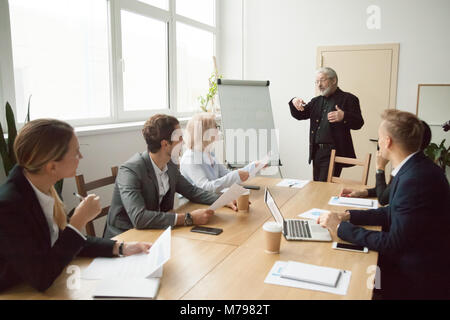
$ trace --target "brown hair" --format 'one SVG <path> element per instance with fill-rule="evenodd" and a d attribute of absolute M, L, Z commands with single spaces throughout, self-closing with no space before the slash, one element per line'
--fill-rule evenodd
<path fill-rule="evenodd" d="M 38 119 L 29 122 L 22 128 L 18 134 L 14 143 L 14 151 L 18 165 L 22 167 L 29 173 L 37 173 L 50 161 L 61 161 L 68 150 L 69 144 L 74 132 L 73 128 L 65 122 L 53 119 Z M 65 213 L 64 206 L 55 189 L 52 186 L 51 191 L 52 196 L 55 200 L 54 213 L 54 220 L 60 229 L 64 229 L 67 223 L 67 218 Z"/>
<path fill-rule="evenodd" d="M 179 124 L 179 121 L 175 117 L 163 114 L 158 114 L 153 116 L 146 121 L 142 130 L 143 136 L 147 144 L 148 151 L 155 153 L 159 151 L 161 147 L 161 141 L 165 140 L 172 144 L 171 138 L 172 134 L 175 130 L 175 126 Z"/>
<path fill-rule="evenodd" d="M 211 113 L 197 113 L 187 122 L 184 140 L 187 146 L 187 148 L 202 151 L 212 140 L 207 138 L 212 138 L 204 135 L 210 129 L 215 129 L 216 127 L 215 115 Z"/>
<path fill-rule="evenodd" d="M 415 152 L 421 147 L 424 128 L 423 124 L 414 114 L 407 112 L 392 109 L 388 109 L 383 112 L 381 117 L 385 122 L 385 128 L 393 140 L 395 142 L 403 146 L 406 151 Z"/>

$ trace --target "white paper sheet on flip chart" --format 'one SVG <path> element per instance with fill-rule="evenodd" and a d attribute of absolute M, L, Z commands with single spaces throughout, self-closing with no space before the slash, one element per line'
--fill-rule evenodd
<path fill-rule="evenodd" d="M 287 261 L 276 261 L 272 268 L 265 279 L 264 282 L 268 284 L 280 285 L 285 286 L 303 289 L 325 292 L 340 295 L 346 295 L 347 293 L 351 277 L 351 271 L 343 270 L 340 279 L 339 279 L 336 287 L 332 287 L 305 282 L 296 280 L 287 279 L 281 277 L 281 273 L 288 263 Z"/>
<path fill-rule="evenodd" d="M 377 209 L 378 207 L 378 202 L 377 200 L 365 199 L 356 198 L 342 197 L 335 196 L 330 198 L 330 200 L 328 204 L 332 205 L 341 206 L 354 207 L 358 208 L 371 209 Z"/>
<path fill-rule="evenodd" d="M 240 195 L 244 194 L 248 190 L 237 184 L 233 184 L 230 188 L 217 199 L 208 209 L 212 210 L 216 210 L 224 206 L 237 199 Z"/>
<path fill-rule="evenodd" d="M 170 259 L 171 251 L 171 226 L 161 234 L 161 235 L 152 245 L 148 253 L 137 254 L 125 257 L 115 258 L 95 258 L 91 264 L 82 272 L 82 278 L 88 280 L 94 280 L 112 278 L 125 278 L 129 279 L 157 277 L 162 277 L 162 266 Z"/>
<path fill-rule="evenodd" d="M 310 181 L 308 180 L 289 179 L 288 179 L 283 179 L 283 180 L 276 185 L 276 186 L 283 187 L 298 188 L 302 188 L 307 185 Z"/>

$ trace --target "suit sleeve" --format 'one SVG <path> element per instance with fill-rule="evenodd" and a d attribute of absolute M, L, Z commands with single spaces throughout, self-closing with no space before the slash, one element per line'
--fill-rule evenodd
<path fill-rule="evenodd" d="M 308 119 L 310 118 L 312 103 L 312 101 L 307 104 L 304 108 L 304 111 L 301 111 L 297 110 L 293 104 L 293 103 L 294 98 L 289 101 L 290 110 L 292 117 L 293 117 L 298 120 L 303 120 Z"/>
<path fill-rule="evenodd" d="M 221 196 L 213 192 L 207 191 L 197 187 L 193 185 L 188 181 L 177 171 L 177 178 L 176 191 L 191 201 L 198 203 L 207 204 L 211 204 Z"/>
<path fill-rule="evenodd" d="M 391 210 L 395 212 L 391 222 L 389 232 L 370 231 L 363 228 L 357 227 L 350 223 L 341 223 L 338 232 L 338 236 L 342 239 L 356 244 L 365 246 L 380 253 L 387 254 L 395 254 L 401 252 L 408 244 L 408 239 L 415 239 L 419 233 L 423 230 L 423 223 L 425 223 L 426 215 L 421 208 L 423 207 L 422 199 L 420 195 L 420 183 L 411 179 L 406 179 L 398 184 L 397 190 L 407 190 L 407 192 L 403 191 L 398 191 L 395 197 L 395 203 L 390 204 Z M 389 210 L 385 207 L 377 210 Z M 359 220 L 358 215 L 355 220 Z"/>
<path fill-rule="evenodd" d="M 348 96 L 345 102 L 344 117 L 343 122 L 349 129 L 356 130 L 360 129 L 363 126 L 364 122 L 361 112 L 359 100 L 356 96 L 352 95 Z"/>
<path fill-rule="evenodd" d="M 51 286 L 54 281 L 79 252 L 84 246 L 85 240 L 70 228 L 66 228 L 60 233 L 59 237 L 52 247 L 48 246 L 43 246 L 42 243 L 33 237 L 34 230 L 23 222 L 28 220 L 24 215 L 29 214 L 20 210 L 27 210 L 16 203 L 1 207 L 2 217 L 0 220 L 0 238 L 1 256 L 22 280 L 30 285 L 38 291 L 44 291 Z"/>
<path fill-rule="evenodd" d="M 113 248 L 116 242 L 115 240 L 106 239 L 95 237 L 87 236 L 87 240 L 84 245 L 78 256 L 87 257 L 113 257 Z"/>
<path fill-rule="evenodd" d="M 136 172 L 129 168 L 121 165 L 116 180 L 117 186 L 118 186 L 122 203 L 127 213 L 134 228 L 139 229 L 162 228 L 173 225 L 175 218 L 175 213 L 171 212 L 166 212 L 147 210 L 146 207 L 144 197 L 142 191 L 141 181 Z M 158 195 L 155 195 L 156 199 L 158 199 Z"/>
<path fill-rule="evenodd" d="M 389 196 L 390 188 L 387 186 L 384 172 L 382 172 L 376 174 L 376 195 L 380 204 L 385 205 L 389 203 Z"/>

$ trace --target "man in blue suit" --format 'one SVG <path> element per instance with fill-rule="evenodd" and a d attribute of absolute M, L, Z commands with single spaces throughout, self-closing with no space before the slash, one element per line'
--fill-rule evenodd
<path fill-rule="evenodd" d="M 383 299 L 450 299 L 450 189 L 444 171 L 423 154 L 419 149 L 422 140 L 423 128 L 419 119 L 413 114 L 396 110 L 386 110 L 382 116 L 383 120 L 378 130 L 380 149 L 383 157 L 390 160 L 394 168 L 389 201 L 389 206 L 373 210 L 349 210 L 344 213 L 334 212 L 320 216 L 318 222 L 343 240 L 367 247 L 371 250 L 378 251 L 381 280 L 381 294 Z M 367 230 L 356 225 L 370 225 L 383 226 L 383 232 Z"/>

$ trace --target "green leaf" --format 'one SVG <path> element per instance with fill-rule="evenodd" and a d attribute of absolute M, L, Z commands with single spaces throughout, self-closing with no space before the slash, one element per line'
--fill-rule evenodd
<path fill-rule="evenodd" d="M 12 164 L 16 164 L 16 160 L 15 155 L 13 149 L 15 138 L 16 140 L 17 133 L 14 114 L 12 109 L 9 103 L 7 101 L 6 108 L 6 117 L 8 128 L 8 150 L 10 159 Z"/>
<path fill-rule="evenodd" d="M 12 167 L 9 155 L 8 153 L 7 144 L 4 137 L 4 132 L 0 122 L 0 152 L 2 159 L 5 175 L 8 176 L 9 172 L 10 171 Z"/>
<path fill-rule="evenodd" d="M 28 106 L 26 118 L 24 122 L 25 123 L 29 122 L 30 120 L 30 107 L 32 94 L 31 96 L 30 94 L 28 102 Z"/>

